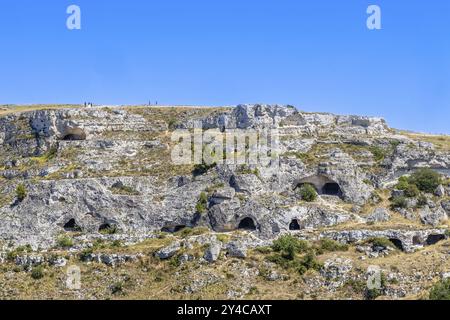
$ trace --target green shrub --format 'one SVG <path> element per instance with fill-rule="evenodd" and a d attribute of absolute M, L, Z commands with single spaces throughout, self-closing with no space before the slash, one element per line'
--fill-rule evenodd
<path fill-rule="evenodd" d="M 64 248 L 69 248 L 73 246 L 73 240 L 70 238 L 66 236 L 61 236 L 57 239 L 57 243 L 59 247 Z"/>
<path fill-rule="evenodd" d="M 430 292 L 429 296 L 430 300 L 450 300 L 450 279 L 446 279 L 441 281 L 433 286 Z"/>
<path fill-rule="evenodd" d="M 273 251 L 281 253 L 282 257 L 292 261 L 295 257 L 296 253 L 305 252 L 309 247 L 308 241 L 301 240 L 291 235 L 284 235 L 275 240 L 272 245 L 272 249 Z"/>
<path fill-rule="evenodd" d="M 119 231 L 119 230 L 118 226 L 114 224 L 110 225 L 109 224 L 105 224 L 105 225 L 100 227 L 99 233 L 105 235 L 113 235 L 118 233 Z"/>
<path fill-rule="evenodd" d="M 208 197 L 208 195 L 204 192 L 203 191 L 200 195 L 199 199 L 196 206 L 196 212 L 200 214 L 202 214 L 207 211 Z"/>
<path fill-rule="evenodd" d="M 27 190 L 26 188 L 23 184 L 19 184 L 16 189 L 16 195 L 17 199 L 21 202 L 22 201 L 26 198 L 27 194 Z"/>
<path fill-rule="evenodd" d="M 344 251 L 348 251 L 349 247 L 347 244 L 343 244 L 339 242 L 335 241 L 331 239 L 323 239 L 319 241 L 317 250 L 321 253 L 322 252 L 329 252 Z"/>
<path fill-rule="evenodd" d="M 391 208 L 394 209 L 403 208 L 407 208 L 408 205 L 407 202 L 406 198 L 402 196 L 396 196 L 398 197 L 393 197 L 391 200 Z"/>
<path fill-rule="evenodd" d="M 370 148 L 370 150 L 373 155 L 375 160 L 378 161 L 383 161 L 386 156 L 386 152 L 383 148 L 376 146 L 374 146 Z"/>
<path fill-rule="evenodd" d="M 405 190 L 410 186 L 408 182 L 406 181 L 399 181 L 395 187 L 395 189 L 400 190 Z"/>
<path fill-rule="evenodd" d="M 317 193 L 315 189 L 312 185 L 308 184 L 305 184 L 301 186 L 299 191 L 302 199 L 303 200 L 307 202 L 312 202 L 316 200 L 317 198 Z"/>
<path fill-rule="evenodd" d="M 34 280 L 38 280 L 43 278 L 44 276 L 44 268 L 41 266 L 37 266 L 33 268 L 31 272 L 31 276 Z"/>
<path fill-rule="evenodd" d="M 322 268 L 322 264 L 317 260 L 315 253 L 311 251 L 312 252 L 308 252 L 301 260 L 301 264 L 308 270 L 315 270 L 317 271 L 321 269 Z"/>
<path fill-rule="evenodd" d="M 428 168 L 424 168 L 416 171 L 411 175 L 409 179 L 409 183 L 417 186 L 419 190 L 425 192 L 430 193 L 434 193 L 437 187 L 441 184 L 442 180 L 441 175 L 433 170 Z"/>
<path fill-rule="evenodd" d="M 381 237 L 377 237 L 375 238 L 371 238 L 365 241 L 365 242 L 370 244 L 376 247 L 383 247 L 388 248 L 386 247 L 396 248 L 396 247 L 389 239 Z"/>
<path fill-rule="evenodd" d="M 422 207 L 423 207 L 428 204 L 428 200 L 425 195 L 420 195 L 418 198 L 417 207 L 421 208 Z"/>
<path fill-rule="evenodd" d="M 414 184 L 410 184 L 404 189 L 404 193 L 406 197 L 413 198 L 418 197 L 420 195 L 420 191 L 416 185 Z"/>
<path fill-rule="evenodd" d="M 25 245 L 27 246 L 20 246 L 13 250 L 8 252 L 6 258 L 8 261 L 13 262 L 14 262 L 17 256 L 23 253 L 32 252 L 32 249 L 30 245 Z"/>
<path fill-rule="evenodd" d="M 116 295 L 119 294 L 123 294 L 124 292 L 124 283 L 120 281 L 115 283 L 110 287 L 112 294 Z"/>
<path fill-rule="evenodd" d="M 94 252 L 93 248 L 86 248 L 81 251 L 79 255 L 79 259 L 82 261 L 86 261 Z"/>

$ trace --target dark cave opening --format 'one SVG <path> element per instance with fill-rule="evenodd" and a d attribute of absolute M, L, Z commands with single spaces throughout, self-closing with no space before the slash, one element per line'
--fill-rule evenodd
<path fill-rule="evenodd" d="M 404 249 L 402 241 L 398 239 L 394 238 L 390 238 L 389 241 L 391 241 L 397 249 L 401 250 L 403 251 Z"/>
<path fill-rule="evenodd" d="M 432 234 L 427 237 L 426 244 L 429 245 L 433 245 L 443 240 L 445 240 L 445 235 L 440 235 Z"/>
<path fill-rule="evenodd" d="M 255 224 L 254 220 L 248 217 L 246 218 L 244 218 L 239 224 L 238 229 L 253 231 L 257 229 Z"/>
<path fill-rule="evenodd" d="M 322 190 L 322 194 L 326 195 L 337 196 L 341 196 L 342 194 L 341 188 L 340 188 L 339 184 L 335 183 L 327 183 L 323 186 Z"/>
<path fill-rule="evenodd" d="M 299 223 L 297 219 L 293 219 L 290 224 L 289 226 L 289 230 L 294 231 L 301 230 L 300 224 Z"/>
<path fill-rule="evenodd" d="M 79 232 L 81 231 L 81 227 L 77 224 L 75 219 L 70 219 L 63 227 L 65 231 L 70 232 Z"/>

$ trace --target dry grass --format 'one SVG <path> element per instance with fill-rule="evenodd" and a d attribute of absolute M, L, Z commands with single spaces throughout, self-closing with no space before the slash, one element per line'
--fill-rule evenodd
<path fill-rule="evenodd" d="M 423 141 L 431 143 L 435 146 L 438 150 L 447 152 L 450 151 L 450 136 L 448 135 L 435 135 L 423 134 L 406 132 L 402 131 L 401 134 L 413 140 L 419 141 Z"/>
<path fill-rule="evenodd" d="M 5 106 L 0 106 L 0 116 L 17 113 L 23 112 L 27 112 L 41 110 L 53 110 L 64 109 L 79 108 L 83 106 L 79 105 L 22 105 L 18 106 L 12 105 L 7 105 Z"/>

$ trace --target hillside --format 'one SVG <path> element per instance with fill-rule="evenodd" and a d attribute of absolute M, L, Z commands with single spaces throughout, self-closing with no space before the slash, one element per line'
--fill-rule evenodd
<path fill-rule="evenodd" d="M 268 105 L 242 105 L 222 108 L 125 106 L 124 107 L 38 106 L 3 106 L 0 110 L 0 298 L 89 299 L 346 299 L 409 299 L 428 298 L 430 289 L 436 283 L 449 277 L 450 257 L 449 225 L 450 203 L 450 137 L 409 133 L 392 129 L 382 118 L 301 112 L 290 106 Z M 205 135 L 256 134 L 258 143 L 250 138 L 241 140 L 246 150 L 238 153 L 239 136 L 236 145 L 219 145 L 223 155 L 216 149 L 209 154 L 217 158 L 214 163 L 174 163 L 174 151 L 181 139 L 199 131 Z M 66 287 L 67 271 L 74 266 L 81 269 L 81 288 L 74 290 Z M 269 160 L 266 164 L 238 162 L 257 151 L 261 161 L 261 148 Z M 378 288 L 367 288 L 367 278 L 379 276 Z M 188 152 L 197 150 L 189 141 Z M 204 141 L 203 150 L 213 145 Z M 262 137 L 270 131 L 266 142 Z"/>

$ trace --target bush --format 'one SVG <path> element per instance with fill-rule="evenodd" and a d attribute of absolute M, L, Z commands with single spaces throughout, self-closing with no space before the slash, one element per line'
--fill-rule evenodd
<path fill-rule="evenodd" d="M 420 191 L 416 185 L 414 184 L 410 184 L 404 189 L 404 193 L 406 197 L 413 198 L 418 197 L 420 195 Z"/>
<path fill-rule="evenodd" d="M 423 207 L 428 204 L 428 200 L 425 195 L 420 195 L 418 198 L 417 207 L 421 208 L 422 207 Z"/>
<path fill-rule="evenodd" d="M 33 252 L 32 251 L 32 249 L 30 245 L 25 245 L 27 246 L 20 246 L 13 250 L 8 252 L 6 258 L 8 261 L 13 262 L 15 261 L 16 257 L 23 253 Z"/>
<path fill-rule="evenodd" d="M 207 209 L 208 197 L 206 193 L 204 192 L 203 191 L 200 195 L 199 199 L 196 206 L 196 212 L 200 214 L 203 214 Z"/>
<path fill-rule="evenodd" d="M 317 198 L 317 193 L 315 189 L 312 185 L 308 184 L 303 184 L 305 185 L 301 186 L 300 191 L 299 190 L 302 199 L 307 202 L 312 202 L 316 200 Z"/>
<path fill-rule="evenodd" d="M 415 171 L 409 178 L 409 183 L 417 186 L 419 190 L 425 192 L 430 193 L 434 193 L 435 189 L 442 183 L 441 175 L 433 170 L 431 169 L 426 168 Z"/>
<path fill-rule="evenodd" d="M 370 148 L 370 150 L 373 155 L 375 160 L 377 161 L 381 161 L 385 159 L 386 155 L 386 151 L 380 147 L 376 146 L 374 146 Z"/>
<path fill-rule="evenodd" d="M 62 236 L 58 238 L 57 241 L 58 246 L 62 248 L 69 248 L 73 246 L 73 240 L 70 238 L 66 236 Z"/>
<path fill-rule="evenodd" d="M 396 189 L 401 190 L 406 190 L 408 188 L 409 184 L 408 178 L 405 176 L 403 176 L 398 179 L 398 181 L 399 181 L 395 187 Z"/>
<path fill-rule="evenodd" d="M 446 280 L 441 281 L 433 286 L 433 287 L 430 291 L 429 298 L 432 300 L 450 300 L 450 279 L 446 279 Z"/>
<path fill-rule="evenodd" d="M 291 235 L 284 235 L 275 240 L 272 245 L 272 249 L 273 251 L 281 253 L 282 257 L 292 261 L 295 257 L 296 253 L 306 252 L 309 247 L 308 242 L 297 238 Z"/>
<path fill-rule="evenodd" d="M 376 237 L 378 238 L 371 238 L 365 241 L 368 243 L 374 246 L 375 247 L 381 247 L 388 248 L 386 247 L 396 248 L 396 247 L 389 239 L 381 237 Z"/>
<path fill-rule="evenodd" d="M 38 280 L 43 278 L 44 276 L 44 270 L 42 266 L 37 266 L 32 269 L 31 276 L 34 280 Z"/>
<path fill-rule="evenodd" d="M 402 196 L 398 196 L 391 199 L 391 208 L 394 209 L 403 208 L 407 208 L 408 205 L 407 202 L 406 198 Z"/>
<path fill-rule="evenodd" d="M 347 244 L 342 244 L 336 241 L 329 239 L 323 239 L 319 241 L 318 248 L 317 247 L 318 252 L 329 252 L 344 251 L 348 251 L 349 248 Z"/>
<path fill-rule="evenodd" d="M 16 189 L 16 194 L 17 198 L 20 202 L 24 200 L 25 199 L 27 195 L 27 191 L 25 186 L 23 184 L 19 184 Z"/>

